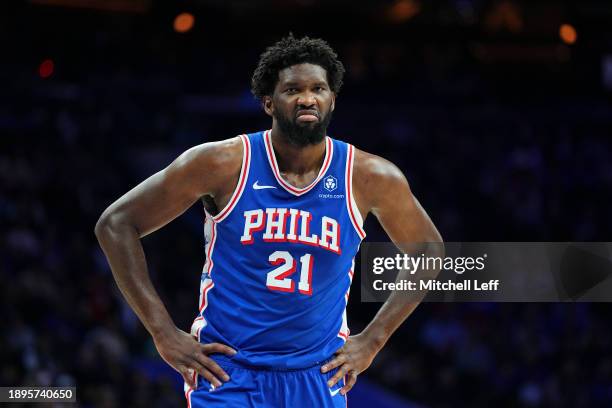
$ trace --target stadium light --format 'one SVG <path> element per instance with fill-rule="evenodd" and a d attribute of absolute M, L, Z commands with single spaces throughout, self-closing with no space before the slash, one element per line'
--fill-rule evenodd
<path fill-rule="evenodd" d="M 421 8 L 420 3 L 415 0 L 398 0 L 387 9 L 387 17 L 391 22 L 396 23 L 402 23 L 409 20 L 415 16 L 420 12 Z"/>
<path fill-rule="evenodd" d="M 194 16 L 190 13 L 184 12 L 177 15 L 174 20 L 174 29 L 176 32 L 183 33 L 190 31 L 193 28 L 195 20 Z"/>
<path fill-rule="evenodd" d="M 567 44 L 571 45 L 575 43 L 577 39 L 577 33 L 575 28 L 570 24 L 562 24 L 559 29 L 559 35 L 562 41 Z"/>
<path fill-rule="evenodd" d="M 53 74 L 54 70 L 54 61 L 51 59 L 46 59 L 40 63 L 38 70 L 39 76 L 42 78 L 47 78 L 51 76 Z"/>

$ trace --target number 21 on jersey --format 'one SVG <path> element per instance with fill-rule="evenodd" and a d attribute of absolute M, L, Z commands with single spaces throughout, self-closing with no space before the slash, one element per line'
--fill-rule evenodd
<path fill-rule="evenodd" d="M 296 261 L 288 251 L 275 251 L 269 257 L 269 262 L 278 267 L 267 273 L 266 285 L 270 290 L 288 292 L 295 292 L 295 281 L 289 277 L 296 272 Z M 313 262 L 311 254 L 305 254 L 299 258 L 300 264 L 300 277 L 298 285 L 299 292 L 306 295 L 312 295 L 312 272 Z"/>

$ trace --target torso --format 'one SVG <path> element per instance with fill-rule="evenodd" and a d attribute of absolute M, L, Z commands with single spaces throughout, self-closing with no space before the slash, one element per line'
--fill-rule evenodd
<path fill-rule="evenodd" d="M 354 259 L 364 235 L 351 195 L 350 178 L 353 166 L 346 165 L 354 160 L 354 149 L 345 143 L 327 138 L 323 165 L 307 178 L 303 175 L 281 174 L 268 134 L 260 132 L 240 138 L 248 153 L 242 159 L 239 174 L 231 181 L 220 182 L 214 200 L 204 197 L 206 207 L 217 210 L 215 215 L 208 213 L 205 228 L 207 261 L 203 272 L 200 293 L 200 313 L 191 329 L 201 342 L 218 342 L 229 345 L 240 352 L 232 359 L 239 364 L 267 367 L 302 368 L 327 359 L 340 347 L 349 336 L 345 309 L 354 268 Z M 231 193 L 223 184 L 233 186 Z"/>

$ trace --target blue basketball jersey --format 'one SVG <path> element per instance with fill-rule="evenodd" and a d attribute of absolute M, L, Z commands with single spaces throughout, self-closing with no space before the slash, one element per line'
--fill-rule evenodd
<path fill-rule="evenodd" d="M 214 216 L 207 213 L 205 225 L 206 257 L 200 288 L 199 313 L 192 326 L 192 332 L 201 343 L 219 342 L 238 350 L 231 360 L 239 364 L 267 369 L 298 369 L 313 366 L 328 359 L 344 344 L 349 334 L 346 316 L 346 307 L 354 269 L 354 258 L 365 235 L 362 226 L 362 220 L 351 193 L 352 168 L 354 148 L 346 143 L 326 137 L 326 151 L 323 164 L 317 177 L 310 185 L 299 189 L 281 178 L 269 130 L 240 136 L 243 144 L 243 161 L 238 183 L 229 203 Z"/>

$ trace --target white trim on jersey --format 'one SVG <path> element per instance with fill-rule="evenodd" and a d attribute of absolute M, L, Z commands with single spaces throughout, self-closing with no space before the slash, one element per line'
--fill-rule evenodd
<path fill-rule="evenodd" d="M 202 280 L 200 284 L 199 309 L 198 316 L 194 319 L 189 332 L 200 342 L 200 335 L 201 331 L 207 324 L 203 314 L 208 304 L 208 294 L 215 285 L 211 277 L 214 264 L 212 257 L 217 236 L 216 223 L 212 220 L 212 216 L 206 212 L 206 219 L 204 227 L 204 233 L 206 242 L 205 247 L 206 261 L 203 268 L 203 273 L 208 273 L 206 279 Z M 188 402 L 188 408 L 191 406 L 190 395 L 195 390 L 184 383 L 185 396 Z M 194 370 L 194 381 L 197 386 L 198 374 Z"/>
<path fill-rule="evenodd" d="M 202 289 L 200 296 L 199 315 L 203 316 L 203 313 L 208 303 L 208 291 L 214 287 L 214 282 L 212 279 L 212 274 L 214 263 L 212 258 L 217 236 L 217 227 L 216 222 L 209 222 L 210 215 L 207 215 L 207 220 L 204 228 L 210 228 L 210 240 L 207 246 L 205 269 L 208 277 L 201 283 Z"/>
<path fill-rule="evenodd" d="M 236 187 L 230 199 L 225 207 L 215 216 L 211 216 L 212 220 L 216 223 L 223 221 L 231 212 L 236 205 L 243 193 L 248 177 L 251 159 L 251 148 L 248 136 L 243 134 L 244 135 L 240 135 L 243 145 L 243 157 L 241 171 Z"/>
<path fill-rule="evenodd" d="M 333 156 L 333 141 L 327 136 L 325 137 L 326 143 L 326 151 L 324 160 L 320 170 L 317 176 L 312 183 L 307 186 L 302 188 L 298 188 L 290 184 L 283 179 L 280 173 L 276 157 L 274 151 L 271 139 L 271 130 L 269 130 L 264 132 L 263 136 L 267 154 L 268 160 L 273 171 L 273 173 L 278 183 L 288 192 L 296 196 L 300 196 L 311 190 L 318 183 L 328 170 L 331 164 Z"/>
<path fill-rule="evenodd" d="M 345 177 L 346 189 L 346 204 L 350 220 L 362 241 L 365 238 L 366 234 L 363 228 L 363 219 L 355 201 L 352 191 L 353 182 L 352 184 L 354 156 L 354 147 L 347 143 L 347 155 Z"/>
<path fill-rule="evenodd" d="M 184 390 L 185 396 L 187 400 L 187 407 L 190 408 L 192 407 L 191 400 L 191 395 L 195 390 L 196 389 L 191 387 L 184 382 Z M 196 372 L 194 369 L 194 374 L 193 379 L 197 386 L 197 379 Z"/>
<path fill-rule="evenodd" d="M 203 315 L 205 310 L 208 305 L 208 294 L 214 287 L 214 282 L 212 279 L 212 272 L 214 265 L 212 257 L 217 236 L 217 224 L 225 219 L 229 215 L 240 199 L 245 188 L 250 168 L 251 156 L 252 156 L 250 143 L 247 134 L 239 135 L 243 144 L 243 155 L 240 174 L 235 188 L 230 199 L 225 207 L 214 217 L 205 210 L 206 218 L 204 229 L 206 243 L 205 247 L 206 261 L 202 271 L 208 275 L 200 284 L 199 311 L 198 315 L 192 324 L 190 331 L 193 336 L 200 342 L 200 334 L 202 329 L 206 327 L 207 323 Z M 184 383 L 184 389 L 188 407 L 191 408 L 191 394 L 195 389 Z M 198 374 L 194 370 L 193 375 L 194 381 L 197 387 Z"/>
<path fill-rule="evenodd" d="M 348 340 L 349 334 L 350 332 L 348 328 L 346 313 L 346 308 L 343 312 L 342 319 L 342 324 L 339 332 L 336 336 L 341 338 L 345 341 Z"/>
<path fill-rule="evenodd" d="M 353 257 L 351 267 L 348 273 L 349 279 L 349 287 L 346 292 L 344 297 L 345 299 L 345 308 L 343 312 L 342 321 L 340 329 L 336 336 L 341 338 L 345 341 L 349 338 L 350 330 L 348 327 L 348 323 L 346 313 L 346 307 L 348 306 L 348 302 L 350 291 L 350 286 L 351 286 L 354 274 L 355 261 Z"/>

